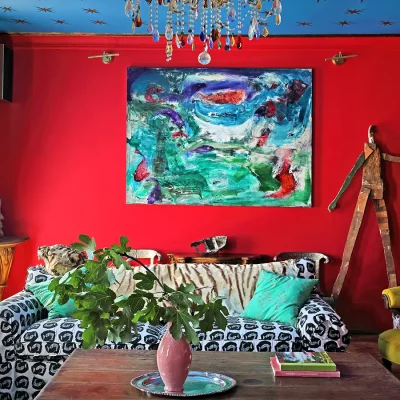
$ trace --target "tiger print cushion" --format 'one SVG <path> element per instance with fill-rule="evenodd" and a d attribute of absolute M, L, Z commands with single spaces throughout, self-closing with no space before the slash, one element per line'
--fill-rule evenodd
<path fill-rule="evenodd" d="M 42 246 L 38 248 L 38 256 L 39 260 L 43 260 L 45 265 L 44 269 L 46 273 L 57 276 L 61 276 L 63 275 L 72 269 L 77 267 L 83 264 L 87 260 L 87 256 L 82 252 L 80 252 L 68 246 L 58 244 L 51 246 Z"/>
<path fill-rule="evenodd" d="M 157 264 L 149 268 L 159 278 L 161 282 L 174 288 L 178 288 L 180 284 L 192 283 L 198 288 L 202 288 L 201 294 L 204 301 L 208 302 L 212 296 L 221 296 L 225 297 L 224 303 L 232 316 L 238 316 L 248 304 L 254 293 L 256 285 L 260 272 L 264 270 L 281 275 L 297 276 L 299 271 L 294 259 L 285 261 L 248 265 L 218 264 L 176 264 Z M 115 271 L 117 283 L 111 288 L 116 292 L 117 296 L 130 294 L 136 289 L 136 283 L 131 277 L 138 272 L 145 272 L 144 268 L 140 267 L 129 271 Z M 154 286 L 154 291 L 160 291 L 158 284 Z"/>

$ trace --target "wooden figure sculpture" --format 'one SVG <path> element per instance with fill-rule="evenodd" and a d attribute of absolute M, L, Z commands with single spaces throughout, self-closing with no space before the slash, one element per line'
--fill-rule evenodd
<path fill-rule="evenodd" d="M 389 283 L 389 287 L 397 286 L 397 282 L 395 269 L 390 240 L 390 235 L 387 210 L 383 196 L 383 181 L 381 177 L 381 159 L 394 162 L 400 162 L 400 157 L 390 155 L 385 153 L 381 153 L 378 147 L 374 141 L 374 126 L 370 125 L 368 133 L 368 143 L 364 143 L 364 150 L 359 157 L 356 163 L 346 178 L 344 183 L 336 197 L 327 209 L 331 211 L 335 208 L 339 199 L 350 184 L 357 170 L 363 165 L 362 186 L 358 198 L 344 250 L 341 267 L 333 288 L 332 295 L 336 302 L 342 288 L 348 269 L 350 260 L 362 221 L 368 198 L 373 200 L 383 245 L 387 272 Z"/>

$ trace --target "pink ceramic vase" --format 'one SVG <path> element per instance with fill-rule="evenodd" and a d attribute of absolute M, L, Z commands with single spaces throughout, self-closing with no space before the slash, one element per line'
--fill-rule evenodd
<path fill-rule="evenodd" d="M 165 385 L 165 391 L 172 392 L 183 392 L 183 385 L 188 375 L 190 366 L 191 365 L 192 355 L 190 346 L 185 339 L 183 335 L 180 340 L 175 340 L 170 333 L 169 330 L 171 323 L 169 323 L 167 330 L 160 343 L 157 353 L 157 364 L 160 375 Z"/>

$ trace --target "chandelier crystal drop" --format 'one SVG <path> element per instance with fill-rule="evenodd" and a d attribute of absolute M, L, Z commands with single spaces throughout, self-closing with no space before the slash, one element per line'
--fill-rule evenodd
<path fill-rule="evenodd" d="M 181 50 L 188 47 L 195 51 L 196 44 L 204 50 L 198 55 L 198 62 L 203 65 L 209 64 L 211 60 L 210 51 L 215 47 L 226 51 L 239 50 L 246 46 L 244 36 L 247 31 L 248 40 L 258 39 L 269 36 L 269 17 L 279 26 L 282 21 L 282 0 L 276 0 L 144 0 L 125 0 L 124 13 L 131 21 L 131 27 L 132 33 L 141 34 L 141 30 L 145 31 L 152 36 L 154 42 L 159 42 L 161 38 L 165 37 L 165 53 L 167 62 L 172 60 L 173 47 Z M 144 7 L 141 11 L 141 2 Z"/>
<path fill-rule="evenodd" d="M 203 65 L 205 65 L 209 64 L 211 60 L 211 56 L 210 55 L 207 51 L 208 49 L 207 45 L 204 45 L 204 50 L 203 52 L 199 54 L 198 58 L 198 62 Z"/>

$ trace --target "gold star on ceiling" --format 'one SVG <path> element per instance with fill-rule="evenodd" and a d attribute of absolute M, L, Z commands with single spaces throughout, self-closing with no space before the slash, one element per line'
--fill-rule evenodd
<path fill-rule="evenodd" d="M 102 25 L 106 24 L 106 22 L 102 20 L 96 20 L 92 21 L 93 23 L 98 25 Z"/>
<path fill-rule="evenodd" d="M 29 24 L 29 22 L 25 19 L 12 19 L 16 22 L 14 23 L 21 24 Z"/>
<path fill-rule="evenodd" d="M 343 28 L 343 26 L 352 24 L 352 22 L 345 20 L 341 21 L 339 21 L 338 24 L 342 26 Z"/>
<path fill-rule="evenodd" d="M 53 12 L 52 9 L 53 8 L 41 7 L 36 7 L 39 12 L 43 12 L 46 13 L 51 12 L 49 13 Z"/>
<path fill-rule="evenodd" d="M 346 14 L 354 15 L 354 14 L 358 15 L 364 11 L 365 10 L 357 9 L 347 9 Z"/>
<path fill-rule="evenodd" d="M 16 11 L 11 7 L 2 6 L 1 8 L 0 6 L 0 9 L 4 10 L 3 11 L 3 13 Z"/>
<path fill-rule="evenodd" d="M 87 8 L 82 9 L 87 12 L 85 13 L 95 14 L 99 14 L 99 11 L 97 9 Z"/>
<path fill-rule="evenodd" d="M 65 21 L 67 20 L 56 19 L 58 20 L 52 20 L 57 24 L 69 24 Z"/>

